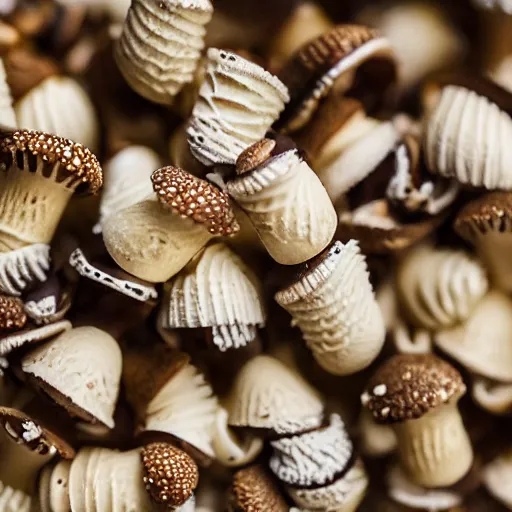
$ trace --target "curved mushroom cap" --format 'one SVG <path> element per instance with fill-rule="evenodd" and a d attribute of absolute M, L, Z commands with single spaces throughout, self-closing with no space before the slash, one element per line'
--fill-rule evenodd
<path fill-rule="evenodd" d="M 208 182 L 194 176 L 179 168 L 168 166 L 154 172 L 151 177 L 154 190 L 161 204 L 168 208 L 174 213 L 185 218 L 189 218 L 202 225 L 213 235 L 229 236 L 238 232 L 240 228 L 230 204 L 227 194 Z"/>
<path fill-rule="evenodd" d="M 99 421 L 110 428 L 114 427 L 113 415 L 117 400 L 122 368 L 122 360 L 121 351 L 115 339 L 105 332 L 93 327 L 78 327 L 62 334 L 50 342 L 37 348 L 22 358 L 22 369 L 33 383 L 41 389 L 72 414 L 92 423 Z"/>
<path fill-rule="evenodd" d="M 319 426 L 322 420 L 323 412 L 323 404 L 317 392 L 298 374 L 293 372 L 277 360 L 269 356 L 260 355 L 252 359 L 242 367 L 235 381 L 230 399 L 229 414 L 229 423 L 234 426 L 259 428 L 271 430 L 278 433 L 295 433 Z"/>
<path fill-rule="evenodd" d="M 40 475 L 38 492 L 39 498 L 39 504 L 41 508 L 41 512 L 71 512 L 71 507 L 69 495 L 69 475 L 72 462 L 68 460 L 60 460 L 54 465 L 48 465 L 44 467 Z"/>
<path fill-rule="evenodd" d="M 27 319 L 24 309 L 24 303 L 18 298 L 5 295 L 0 295 L 0 331 L 21 330 L 26 323 Z"/>
<path fill-rule="evenodd" d="M 288 512 L 289 508 L 273 480 L 267 473 L 263 467 L 258 465 L 254 465 L 236 472 L 233 478 L 233 482 L 230 495 L 230 503 L 232 510 L 244 512 L 263 512 L 267 511 L 278 512 Z"/>
<path fill-rule="evenodd" d="M 397 72 L 396 64 L 390 42 L 376 31 L 361 25 L 338 25 L 329 31 L 310 41 L 298 50 L 281 72 L 279 76 L 290 92 L 291 100 L 278 122 L 277 126 L 286 131 L 296 131 L 307 124 L 316 110 L 321 99 L 326 97 L 332 90 L 344 92 L 350 89 L 357 69 L 367 63 L 365 71 L 369 74 L 367 80 L 380 95 L 384 95 L 389 86 L 395 82 Z M 371 61 L 379 62 L 374 71 L 371 67 Z"/>
<path fill-rule="evenodd" d="M 507 451 L 498 457 L 484 468 L 483 473 L 483 478 L 484 484 L 490 493 L 501 502 L 507 506 L 507 508 L 512 508 L 512 487 L 509 485 L 512 477 L 512 449 L 508 449 Z"/>
<path fill-rule="evenodd" d="M 361 398 L 363 405 L 369 409 L 377 422 L 389 423 L 400 422 L 413 419 L 418 419 L 436 407 L 453 400 L 458 400 L 467 390 L 459 372 L 445 361 L 431 354 L 401 354 L 393 357 L 384 363 L 370 380 Z"/>
<path fill-rule="evenodd" d="M 94 151 L 98 151 L 98 140 L 100 132 L 99 121 L 94 106 L 85 90 L 72 78 L 61 76 L 53 76 L 48 78 L 27 93 L 15 106 L 16 117 L 18 121 L 17 126 L 23 128 L 61 136 L 80 143 Z"/>
<path fill-rule="evenodd" d="M 17 154 L 24 154 L 30 160 L 30 156 L 35 157 L 37 161 L 43 165 L 50 165 L 54 167 L 51 176 L 57 183 L 63 183 L 70 188 L 75 188 L 80 184 L 86 184 L 90 193 L 96 193 L 101 187 L 103 183 L 103 176 L 101 167 L 96 157 L 83 145 L 62 137 L 38 131 L 24 130 L 17 130 L 9 133 L 3 133 L 0 142 L 0 168 L 8 169 L 11 165 L 16 166 L 18 161 Z M 43 170 L 42 175 L 47 176 Z"/>
<path fill-rule="evenodd" d="M 508 295 L 496 290 L 492 290 L 482 299 L 466 322 L 459 326 L 436 333 L 434 340 L 438 347 L 471 371 L 480 375 L 503 382 L 512 382 L 512 301 Z"/>
<path fill-rule="evenodd" d="M 183 451 L 167 443 L 154 443 L 144 447 L 141 453 L 144 485 L 153 502 L 160 506 L 165 506 L 173 509 L 186 503 L 193 494 L 199 480 L 199 470 L 193 459 Z"/>

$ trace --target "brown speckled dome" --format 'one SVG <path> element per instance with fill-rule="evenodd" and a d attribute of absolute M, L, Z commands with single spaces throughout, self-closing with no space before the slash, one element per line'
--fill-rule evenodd
<path fill-rule="evenodd" d="M 2 295 L 0 295 L 0 330 L 8 330 L 21 329 L 25 324 L 27 320 L 27 317 L 24 311 L 24 307 L 23 303 L 20 299 L 13 297 Z"/>

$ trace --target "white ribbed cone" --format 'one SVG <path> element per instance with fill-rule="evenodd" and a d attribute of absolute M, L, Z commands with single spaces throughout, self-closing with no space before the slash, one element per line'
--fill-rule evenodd
<path fill-rule="evenodd" d="M 114 425 L 113 414 L 116 406 L 120 383 L 122 362 L 121 351 L 115 339 L 105 332 L 93 327 L 79 327 L 63 333 L 53 340 L 36 348 L 25 356 L 22 361 L 22 368 L 24 372 L 37 378 L 43 384 L 59 392 L 52 397 L 71 410 L 76 406 L 112 429 Z M 44 389 L 51 394 L 51 390 Z"/>
<path fill-rule="evenodd" d="M 234 426 L 260 428 L 272 430 L 279 433 L 296 433 L 320 426 L 323 415 L 323 403 L 315 389 L 310 386 L 298 373 L 294 372 L 272 357 L 260 355 L 252 359 L 241 368 L 233 387 L 229 407 L 229 423 Z"/>
<path fill-rule="evenodd" d="M 236 254 L 223 244 L 215 244 L 206 248 L 196 265 L 188 271 L 187 267 L 169 283 L 168 298 L 165 302 L 165 326 L 169 328 L 213 327 L 213 342 L 222 351 L 232 348 L 240 348 L 253 341 L 256 335 L 256 328 L 264 326 L 265 320 L 264 303 L 261 286 L 251 271 Z"/>
<path fill-rule="evenodd" d="M 14 112 L 12 98 L 10 90 L 6 80 L 6 73 L 3 61 L 0 57 L 0 126 L 3 126 L 13 128 L 17 127 L 17 123 L 15 111 Z"/>
<path fill-rule="evenodd" d="M 327 252 L 321 256 L 317 265 L 310 265 L 304 276 L 287 288 L 278 292 L 275 297 L 276 301 L 292 315 L 292 325 L 299 327 L 308 346 L 312 351 L 315 358 L 324 369 L 339 376 L 354 373 L 366 367 L 376 358 L 384 343 L 385 331 L 383 318 L 373 292 L 365 259 L 356 241 L 352 240 L 345 244 L 336 241 Z"/>
<path fill-rule="evenodd" d="M 160 390 L 148 405 L 146 415 L 145 430 L 169 433 L 178 438 L 183 440 L 207 455 L 213 457 L 215 452 L 212 447 L 218 404 L 211 387 L 205 380 L 204 376 L 192 365 L 187 365 L 171 378 Z"/>
<path fill-rule="evenodd" d="M 207 73 L 197 100 L 187 132 L 191 151 L 198 160 L 209 166 L 220 164 L 235 164 L 238 156 L 248 147 L 264 137 L 269 128 L 279 116 L 289 98 L 287 89 L 279 79 L 256 64 L 248 61 L 236 54 L 210 47 L 208 51 Z"/>
<path fill-rule="evenodd" d="M 185 84 L 191 82 L 204 46 L 205 28 L 212 16 L 213 8 L 209 0 L 165 0 L 158 2 L 151 0 L 133 0 L 127 15 L 121 36 L 115 46 L 115 57 L 120 70 L 131 87 L 141 95 L 154 102 L 165 104 L 170 104 Z"/>
<path fill-rule="evenodd" d="M 485 97 L 462 87 L 447 86 L 442 89 L 439 101 L 426 124 L 425 149 L 427 164 L 430 171 L 448 178 L 455 178 L 460 183 L 480 188 L 507 190 L 512 189 L 512 145 L 506 143 L 512 136 L 512 119 L 506 112 Z"/>
<path fill-rule="evenodd" d="M 98 117 L 95 108 L 84 89 L 72 78 L 60 76 L 53 76 L 48 78 L 31 90 L 15 104 L 15 109 L 19 127 L 24 129 L 37 130 L 67 138 L 82 144 L 94 152 L 99 149 L 99 138 L 100 130 Z"/>
<path fill-rule="evenodd" d="M 465 320 L 472 312 L 477 304 L 487 292 L 489 285 L 485 269 L 479 261 L 474 257 L 461 250 L 447 249 L 437 249 L 430 246 L 422 246 L 412 250 L 399 265 L 397 273 L 397 287 L 400 301 L 408 316 L 415 326 L 433 330 L 449 327 Z"/>

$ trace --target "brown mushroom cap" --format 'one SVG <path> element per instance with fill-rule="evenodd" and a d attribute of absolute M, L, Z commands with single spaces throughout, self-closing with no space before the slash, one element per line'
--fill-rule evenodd
<path fill-rule="evenodd" d="M 233 210 L 229 203 L 229 199 L 227 194 L 208 182 L 196 177 L 177 167 L 168 166 L 155 171 L 151 177 L 154 190 L 162 204 L 183 217 L 191 219 L 198 223 L 205 225 L 209 232 L 215 235 L 228 236 L 237 233 L 240 229 Z"/>
<path fill-rule="evenodd" d="M 457 399 L 465 393 L 466 387 L 459 372 L 445 361 L 431 354 L 401 354 L 393 357 L 382 365 L 370 381 L 361 398 L 362 402 L 372 413 L 376 422 L 391 423 L 420 418 L 432 409 L 453 399 Z"/>
<path fill-rule="evenodd" d="M 236 472 L 233 479 L 231 500 L 233 505 L 233 510 L 244 512 L 287 512 L 289 508 L 271 477 L 266 472 L 262 466 L 258 465 L 254 465 Z"/>
<path fill-rule="evenodd" d="M 471 242 L 475 240 L 479 235 L 484 235 L 490 232 L 512 232 L 512 192 L 495 191 L 481 196 L 465 205 L 463 209 L 457 215 L 454 225 L 455 231 L 462 237 Z"/>
<path fill-rule="evenodd" d="M 23 328 L 27 320 L 27 317 L 24 311 L 24 306 L 22 301 L 18 298 L 8 296 L 4 295 L 0 295 L 0 330 L 17 330 Z"/>
<path fill-rule="evenodd" d="M 178 507 L 184 504 L 193 494 L 199 480 L 199 470 L 193 459 L 183 451 L 166 443 L 154 443 L 144 447 L 141 454 L 143 470 L 143 480 L 146 490 L 156 504 L 171 507 Z"/>
<path fill-rule="evenodd" d="M 276 146 L 276 140 L 264 138 L 243 151 L 238 158 L 236 164 L 236 171 L 238 175 L 253 170 L 263 163 L 266 159 L 270 157 Z"/>
<path fill-rule="evenodd" d="M 5 160 L 16 165 L 18 153 L 31 155 L 51 165 L 60 164 L 57 178 L 57 182 L 67 181 L 69 185 L 74 184 L 78 181 L 87 184 L 89 193 L 93 194 L 99 191 L 103 183 L 102 169 L 96 157 L 85 147 L 68 139 L 38 131 L 24 130 L 17 130 L 13 132 L 0 132 L 0 169 L 6 165 Z"/>

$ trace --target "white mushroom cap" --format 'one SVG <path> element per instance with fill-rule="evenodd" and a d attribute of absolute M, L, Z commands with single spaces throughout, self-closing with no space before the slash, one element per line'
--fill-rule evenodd
<path fill-rule="evenodd" d="M 56 401 L 72 413 L 92 422 L 99 421 L 111 428 L 115 427 L 113 416 L 117 400 L 122 368 L 122 358 L 121 351 L 115 339 L 105 332 L 93 327 L 79 327 L 64 333 L 53 340 L 37 348 L 25 356 L 22 361 L 22 370 Z"/>

